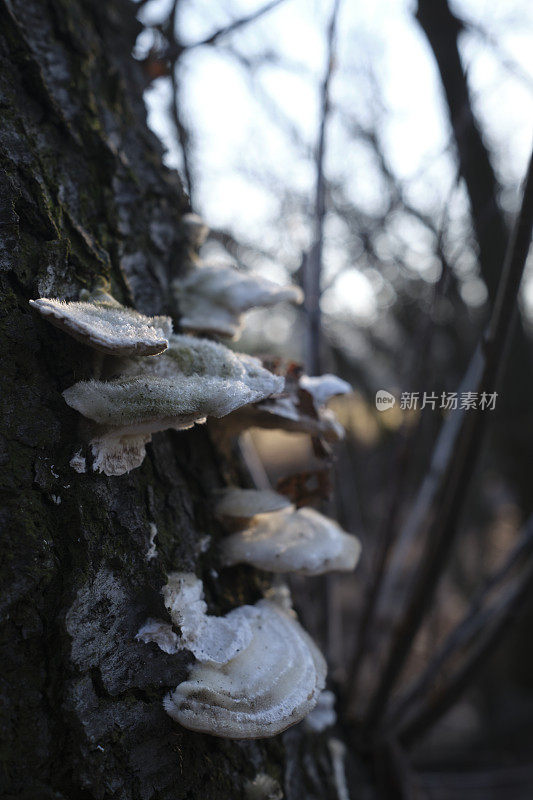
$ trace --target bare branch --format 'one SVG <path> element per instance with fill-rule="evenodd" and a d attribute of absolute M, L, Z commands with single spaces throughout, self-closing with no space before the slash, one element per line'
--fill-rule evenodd
<path fill-rule="evenodd" d="M 398 701 L 385 721 L 385 725 L 388 731 L 398 726 L 410 708 L 427 697 L 432 686 L 436 684 L 437 678 L 444 665 L 472 643 L 476 636 L 491 622 L 494 615 L 494 606 L 486 607 L 489 596 L 502 585 L 519 562 L 533 553 L 533 517 L 530 517 L 517 541 L 508 554 L 502 565 L 490 575 L 472 599 L 470 606 L 460 623 L 452 630 L 436 654 L 419 677 Z"/>
<path fill-rule="evenodd" d="M 324 161 L 328 119 L 330 112 L 330 85 L 334 67 L 337 22 L 340 4 L 340 0 L 334 0 L 327 35 L 327 62 L 321 90 L 321 117 L 316 157 L 316 177 L 314 223 L 314 239 L 313 244 L 305 260 L 304 277 L 305 308 L 307 315 L 308 328 L 307 333 L 308 339 L 307 343 L 306 366 L 308 374 L 315 375 L 320 373 L 320 334 L 321 320 L 320 309 L 322 261 L 324 230 L 324 221 L 326 210 L 326 186 L 324 172 Z"/>
<path fill-rule="evenodd" d="M 406 610 L 398 626 L 380 682 L 370 703 L 365 726 L 371 730 L 379 723 L 390 695 L 412 646 L 415 636 L 430 606 L 440 577 L 445 567 L 457 532 L 459 519 L 481 448 L 488 416 L 478 407 L 464 417 L 455 445 L 451 466 L 444 477 L 440 505 L 436 512 L 428 534 L 426 547 Z M 484 368 L 478 387 L 479 394 L 494 392 L 506 355 L 516 313 L 518 291 L 531 241 L 533 222 L 533 156 L 528 168 L 521 208 L 507 254 L 492 315 L 483 343 Z"/>
<path fill-rule="evenodd" d="M 508 631 L 510 622 L 517 614 L 533 588 L 533 561 L 531 561 L 522 574 L 500 600 L 484 624 L 479 642 L 459 669 L 433 693 L 422 707 L 398 732 L 398 737 L 405 746 L 410 744 L 440 719 L 470 685 L 473 678 Z"/>
<path fill-rule="evenodd" d="M 269 3 L 246 16 L 238 19 L 227 25 L 219 29 L 209 36 L 202 40 L 188 45 L 183 45 L 183 50 L 190 50 L 202 46 L 214 45 L 222 38 L 255 21 L 275 8 L 286 0 L 272 0 Z"/>

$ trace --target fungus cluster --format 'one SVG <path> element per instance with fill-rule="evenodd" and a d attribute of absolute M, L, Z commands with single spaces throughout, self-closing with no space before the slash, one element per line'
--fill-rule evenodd
<path fill-rule="evenodd" d="M 332 571 L 350 571 L 354 569 L 360 554 L 360 542 L 355 536 L 345 533 L 337 523 L 311 508 L 296 509 L 282 496 L 272 492 L 229 489 L 222 497 L 217 506 L 217 512 L 222 516 L 242 525 L 242 529 L 225 538 L 221 546 L 222 560 L 225 565 L 247 563 L 263 570 L 282 573 L 291 572 L 306 575 L 317 575 Z M 279 500 L 276 506 L 276 496 Z"/>
<path fill-rule="evenodd" d="M 258 275 L 240 270 L 233 265 L 211 264 L 202 262 L 197 253 L 209 231 L 197 215 L 186 215 L 184 231 L 189 250 L 187 274 L 172 281 L 172 291 L 180 312 L 180 326 L 185 331 L 196 333 L 205 333 L 237 339 L 243 329 L 245 313 L 253 308 L 272 306 L 282 302 L 302 303 L 303 292 L 297 286 L 281 286 Z"/>
<path fill-rule="evenodd" d="M 304 433 L 326 442 L 336 442 L 344 439 L 344 430 L 331 409 L 327 408 L 328 401 L 335 396 L 351 393 L 351 385 L 336 376 L 327 374 L 315 377 L 297 374 L 287 374 L 283 391 L 276 393 L 261 401 L 241 407 L 228 416 L 223 426 L 216 426 L 217 433 L 222 441 L 226 441 L 250 428 L 277 429 L 289 432 Z"/>
<path fill-rule="evenodd" d="M 209 230 L 196 214 L 186 214 L 182 220 L 187 274 L 171 285 L 180 310 L 183 334 L 174 334 L 170 317 L 144 315 L 120 304 L 103 288 L 81 295 L 79 302 L 45 298 L 29 302 L 46 320 L 109 358 L 101 362 L 98 377 L 76 383 L 62 393 L 66 403 L 89 421 L 92 468 L 108 475 L 121 475 L 142 464 L 151 434 L 168 429 L 183 430 L 211 418 L 226 439 L 251 426 L 306 432 L 322 442 L 340 440 L 344 431 L 326 405 L 332 396 L 349 392 L 352 387 L 332 374 L 312 378 L 292 369 L 285 377 L 266 368 L 259 360 L 233 351 L 217 342 L 192 336 L 191 332 L 236 338 L 241 331 L 245 312 L 253 307 L 267 307 L 282 301 L 302 302 L 301 291 L 295 287 L 283 287 L 230 266 L 203 264 L 198 254 Z M 170 655 L 185 649 L 195 657 L 188 676 L 164 700 L 165 710 L 179 723 L 192 730 L 230 738 L 256 738 L 276 735 L 310 714 L 308 727 L 319 731 L 334 722 L 333 694 L 324 691 L 327 665 L 315 644 L 297 621 L 287 586 L 278 582 L 256 605 L 243 605 L 220 617 L 208 614 L 201 581 L 192 573 L 172 572 L 161 592 L 171 621 L 148 619 L 138 632 L 137 640 L 154 644 Z M 309 575 L 355 568 L 360 552 L 359 540 L 313 508 L 297 508 L 287 497 L 271 490 L 253 490 L 234 487 L 218 493 L 215 510 L 228 532 L 220 547 L 222 565 L 246 563 L 268 571 Z M 282 795 L 276 782 L 261 773 L 247 788 L 248 797 L 278 798 Z M 157 557 L 155 523 L 151 523 L 147 561 Z M 80 450 L 71 458 L 72 469 L 83 474 L 88 467 Z M 197 552 L 204 552 L 209 536 L 198 541 Z"/>
<path fill-rule="evenodd" d="M 316 646 L 294 617 L 275 603 L 264 599 L 255 604 L 238 607 L 221 618 L 206 614 L 202 583 L 193 575 L 185 573 L 171 573 L 163 593 L 173 624 L 180 628 L 182 636 L 170 639 L 163 635 L 165 623 L 150 619 L 136 635 L 143 641 L 153 641 L 168 653 L 183 648 L 190 650 L 196 657 L 187 680 L 181 683 L 163 700 L 166 711 L 183 726 L 196 731 L 229 738 L 258 738 L 276 735 L 304 718 L 316 704 L 325 683 L 326 669 L 325 661 Z M 173 632 L 167 623 L 167 632 Z"/>
<path fill-rule="evenodd" d="M 185 335 L 173 335 L 170 317 L 148 317 L 120 305 L 107 293 L 98 290 L 85 301 L 71 302 L 43 298 L 29 302 L 52 323 L 97 350 L 116 357 L 107 368 L 112 376 L 110 380 L 91 380 L 79 382 L 62 393 L 67 404 L 96 424 L 90 443 L 94 469 L 109 475 L 120 475 L 140 465 L 145 457 L 145 448 L 153 433 L 168 429 L 182 430 L 203 422 L 210 416 L 220 418 L 240 407 L 263 399 L 283 389 L 283 379 L 263 368 L 258 360 L 232 351 L 218 343 Z M 82 471 L 81 461 L 77 458 L 71 466 L 78 471 Z"/>

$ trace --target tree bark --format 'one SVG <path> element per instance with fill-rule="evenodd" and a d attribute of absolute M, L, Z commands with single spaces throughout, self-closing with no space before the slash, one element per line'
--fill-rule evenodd
<path fill-rule="evenodd" d="M 82 418 L 66 406 L 60 391 L 93 373 L 93 353 L 31 312 L 27 300 L 44 295 L 76 300 L 81 289 L 92 289 L 100 277 L 109 280 L 116 299 L 151 314 L 171 312 L 168 288 L 170 277 L 179 273 L 182 254 L 178 223 L 188 204 L 177 175 L 161 166 L 161 147 L 146 127 L 141 68 L 130 56 L 139 27 L 133 4 L 123 0 L 0 0 L 1 207 L 0 292 L 2 350 L 0 368 L 2 419 L 0 437 L 2 630 L 0 663 L 1 727 L 5 736 L 1 751 L 0 794 L 6 798 L 73 800 L 126 800 L 233 799 L 244 797 L 245 781 L 264 771 L 279 780 L 287 799 L 334 797 L 325 740 L 298 727 L 270 740 L 231 741 L 192 733 L 176 725 L 162 709 L 161 698 L 185 678 L 190 656 L 170 656 L 133 638 L 146 617 L 165 617 L 160 591 L 170 569 L 194 571 L 203 578 L 210 610 L 216 613 L 259 598 L 263 584 L 250 569 L 217 572 L 216 547 L 200 555 L 197 541 L 208 533 L 215 543 L 219 532 L 209 508 L 209 493 L 224 482 L 232 466 L 222 463 L 205 429 L 157 434 L 142 467 L 120 477 L 76 473 L 69 465 L 72 456 L 85 445 Z M 158 557 L 146 559 L 153 524 L 157 530 Z"/>

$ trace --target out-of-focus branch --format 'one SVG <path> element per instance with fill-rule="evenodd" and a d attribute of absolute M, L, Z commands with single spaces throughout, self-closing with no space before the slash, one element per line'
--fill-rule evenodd
<path fill-rule="evenodd" d="M 271 0 L 271 1 L 250 14 L 240 18 L 219 29 L 204 39 L 191 44 L 182 45 L 183 50 L 190 50 L 199 47 L 212 45 L 216 44 L 219 40 L 241 28 L 255 21 L 286 1 L 287 0 Z"/>
<path fill-rule="evenodd" d="M 184 52 L 203 46 L 214 46 L 221 39 L 239 29 L 255 21 L 285 1 L 286 0 L 273 0 L 255 11 L 219 29 L 204 39 L 187 45 L 181 41 L 177 33 L 178 25 L 179 0 L 174 0 L 173 6 L 165 24 L 160 27 L 167 41 L 166 55 L 169 61 L 169 72 L 171 80 L 172 92 L 170 111 L 175 128 L 182 156 L 183 178 L 191 207 L 193 207 L 193 180 L 190 159 L 190 133 L 181 113 L 179 63 Z"/>
<path fill-rule="evenodd" d="M 237 238 L 227 229 L 210 229 L 209 240 L 218 242 L 230 256 L 238 262 L 241 267 L 245 268 L 249 263 L 250 259 L 259 255 L 266 259 L 275 262 L 276 258 L 275 253 L 271 252 L 257 244 L 249 244 Z"/>
<path fill-rule="evenodd" d="M 324 172 L 324 161 L 328 121 L 330 114 L 330 84 L 334 68 L 337 24 L 340 0 L 333 0 L 333 6 L 327 33 L 327 61 L 321 89 L 321 115 L 316 155 L 316 175 L 313 244 L 305 259 L 304 278 L 305 309 L 307 316 L 307 337 L 306 368 L 309 375 L 317 375 L 320 371 L 320 340 L 321 318 L 320 309 L 322 260 L 323 250 L 326 187 Z"/>
<path fill-rule="evenodd" d="M 485 44 L 489 46 L 502 66 L 512 75 L 522 82 L 530 91 L 533 91 L 533 78 L 521 66 L 521 65 L 506 52 L 496 37 L 489 31 L 477 22 L 471 20 L 467 20 L 463 18 L 463 23 L 465 30 L 471 33 L 479 39 Z"/>
<path fill-rule="evenodd" d="M 180 82 L 178 74 L 178 63 L 182 50 L 177 37 L 178 16 L 180 0 L 174 0 L 173 6 L 165 24 L 161 26 L 161 32 L 167 42 L 167 56 L 169 60 L 169 72 L 171 84 L 170 114 L 174 125 L 182 156 L 182 166 L 183 178 L 190 205 L 192 207 L 192 195 L 193 189 L 190 162 L 190 133 L 182 118 L 180 96 Z"/>
<path fill-rule="evenodd" d="M 424 700 L 435 683 L 444 665 L 464 650 L 487 625 L 491 623 L 494 613 L 494 606 L 487 605 L 490 595 L 501 587 L 520 561 L 531 556 L 533 552 L 533 517 L 530 517 L 514 546 L 510 550 L 502 565 L 490 575 L 472 599 L 469 607 L 463 618 L 450 633 L 443 644 L 419 677 L 397 702 L 386 720 L 387 731 L 397 728 L 402 722 L 411 707 Z"/>
<path fill-rule="evenodd" d="M 481 270 L 491 299 L 495 297 L 500 271 L 505 255 L 508 232 L 502 212 L 498 204 L 499 186 L 474 114 L 466 75 L 461 62 L 457 38 L 463 29 L 463 23 L 452 13 L 447 0 L 418 0 L 416 18 L 423 30 L 433 51 L 440 74 L 456 143 L 461 174 L 465 181 L 470 201 L 473 225 L 479 249 Z"/>
<path fill-rule="evenodd" d="M 190 134 L 187 126 L 183 121 L 180 111 L 180 83 L 177 74 L 177 66 L 175 62 L 171 69 L 171 84 L 172 88 L 171 109 L 172 118 L 175 126 L 182 155 L 183 175 L 186 191 L 189 197 L 190 206 L 193 207 L 193 187 L 192 176 L 189 153 L 190 153 Z"/>
<path fill-rule="evenodd" d="M 366 729 L 374 729 L 380 722 L 387 703 L 408 655 L 420 626 L 431 605 L 440 578 L 445 568 L 458 528 L 458 523 L 482 445 L 487 423 L 487 413 L 478 407 L 465 416 L 455 443 L 453 459 L 444 478 L 439 508 L 435 510 L 434 519 L 430 527 L 425 549 L 406 609 L 396 630 L 384 671 L 370 703 L 366 721 Z M 483 342 L 484 366 L 477 393 L 491 395 L 495 390 L 501 369 L 504 364 L 516 314 L 518 292 L 530 246 L 533 226 L 533 156 L 528 168 L 521 208 L 507 254 L 490 323 Z"/>
<path fill-rule="evenodd" d="M 440 719 L 470 685 L 473 678 L 508 631 L 513 618 L 520 610 L 533 588 L 533 561 L 530 561 L 521 574 L 487 614 L 481 616 L 482 633 L 477 643 L 463 663 L 449 679 L 441 684 L 435 692 L 426 694 L 425 702 L 420 707 L 397 732 L 397 736 L 404 745 L 409 745 Z"/>
<path fill-rule="evenodd" d="M 361 666 L 367 652 L 371 629 L 376 613 L 392 551 L 397 538 L 397 521 L 401 507 L 409 472 L 409 457 L 418 438 L 422 419 L 420 419 L 418 425 L 411 430 L 404 424 L 401 429 L 392 468 L 390 500 L 377 541 L 374 564 L 370 572 L 366 593 L 359 621 L 356 640 L 356 648 L 351 670 L 348 702 L 349 706 L 356 700 Z M 423 376 L 426 371 L 435 327 L 435 308 L 444 291 L 447 282 L 449 267 L 443 257 L 441 275 L 435 287 L 431 311 L 423 318 L 416 341 L 417 345 L 413 359 L 412 372 L 415 386 L 421 385 Z M 438 235 L 437 248 L 442 244 Z"/>

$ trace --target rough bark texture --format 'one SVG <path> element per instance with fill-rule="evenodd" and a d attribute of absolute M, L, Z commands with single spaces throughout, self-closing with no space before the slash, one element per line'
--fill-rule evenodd
<path fill-rule="evenodd" d="M 216 571 L 216 547 L 200 556 L 197 545 L 200 536 L 219 534 L 209 510 L 209 493 L 223 482 L 225 471 L 205 429 L 156 435 L 142 467 L 125 476 L 110 478 L 93 473 L 78 474 L 68 465 L 71 457 L 85 442 L 82 419 L 64 403 L 60 391 L 93 373 L 94 357 L 90 351 L 31 312 L 27 300 L 44 295 L 75 299 L 82 288 L 92 288 L 100 276 L 109 279 L 116 298 L 149 313 L 169 312 L 168 279 L 180 269 L 179 219 L 188 204 L 176 175 L 162 168 L 160 147 L 146 126 L 140 69 L 129 55 L 139 28 L 132 3 L 115 0 L 0 0 L 1 209 L 0 280 L 1 336 L 0 393 L 3 420 L 0 439 L 2 559 L 2 631 L 0 645 L 1 746 L 0 795 L 7 798 L 118 799 L 242 798 L 244 782 L 263 770 L 279 780 L 288 799 L 334 797 L 324 737 L 309 735 L 301 725 L 270 741 L 234 742 L 190 733 L 173 722 L 162 709 L 161 697 L 185 677 L 188 656 L 170 656 L 133 638 L 146 616 L 165 616 L 159 591 L 169 569 L 194 570 L 203 577 L 211 610 L 217 612 L 260 597 L 260 579 L 250 570 Z M 151 522 L 157 526 L 158 558 L 147 560 Z"/>

